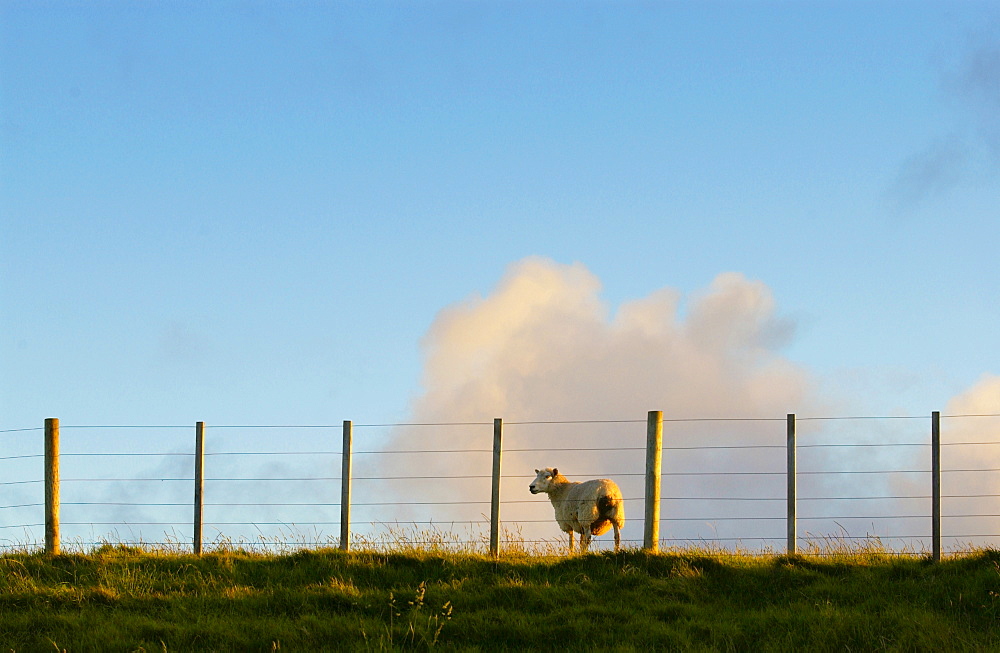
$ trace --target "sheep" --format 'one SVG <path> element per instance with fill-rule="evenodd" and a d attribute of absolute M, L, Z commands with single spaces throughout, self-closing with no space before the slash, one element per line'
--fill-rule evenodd
<path fill-rule="evenodd" d="M 569 553 L 574 551 L 574 533 L 579 533 L 581 553 L 587 552 L 592 535 L 600 536 L 614 527 L 615 552 L 620 550 L 620 530 L 624 526 L 625 516 L 622 494 L 616 483 L 608 479 L 596 479 L 583 482 L 571 482 L 555 468 L 536 469 L 536 477 L 529 487 L 531 494 L 547 493 L 555 511 L 556 520 L 562 531 L 569 533 Z"/>

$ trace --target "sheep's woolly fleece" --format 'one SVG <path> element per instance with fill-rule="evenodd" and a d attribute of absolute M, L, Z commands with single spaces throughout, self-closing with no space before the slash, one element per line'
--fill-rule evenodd
<path fill-rule="evenodd" d="M 574 533 L 579 533 L 582 553 L 587 551 L 592 537 L 601 535 L 614 528 L 615 551 L 620 550 L 620 530 L 624 526 L 625 516 L 622 494 L 617 484 L 609 479 L 595 479 L 582 482 L 571 482 L 555 468 L 547 468 L 536 471 L 537 476 L 528 488 L 532 494 L 547 493 L 554 508 L 556 520 L 562 530 L 569 534 L 569 552 L 574 550 Z"/>

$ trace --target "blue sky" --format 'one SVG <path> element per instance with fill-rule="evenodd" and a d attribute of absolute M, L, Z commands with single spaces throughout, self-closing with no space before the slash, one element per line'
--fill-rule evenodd
<path fill-rule="evenodd" d="M 4 428 L 34 427 L 51 415 L 76 424 L 300 423 L 406 421 L 424 378 L 422 341 L 441 310 L 474 295 L 488 296 L 511 266 L 531 255 L 585 267 L 598 279 L 608 311 L 667 287 L 695 297 L 721 273 L 736 272 L 766 285 L 794 333 L 780 351 L 849 410 L 927 414 L 1000 367 L 997 333 L 1000 316 L 1000 14 L 990 2 L 344 3 L 11 2 L 0 3 L 0 273 L 0 411 Z"/>

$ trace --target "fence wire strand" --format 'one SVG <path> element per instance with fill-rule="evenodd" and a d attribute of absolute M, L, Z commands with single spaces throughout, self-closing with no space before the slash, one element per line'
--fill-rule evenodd
<path fill-rule="evenodd" d="M 342 508 L 339 502 L 318 500 L 314 501 L 205 501 L 205 508 Z M 827 442 L 799 441 L 795 449 L 893 449 L 930 447 L 930 441 L 882 442 Z M 205 451 L 203 455 L 217 460 L 244 457 L 343 457 L 343 451 L 321 449 L 294 451 Z M 460 506 L 489 506 L 490 500 L 421 500 L 415 496 L 402 501 L 352 501 L 350 505 L 362 508 Z M 786 444 L 664 444 L 663 452 L 776 451 L 788 449 Z M 204 483 L 240 483 L 343 482 L 340 476 L 205 476 Z M 485 480 L 492 478 L 491 474 L 420 474 L 381 476 L 366 474 L 352 477 L 352 481 L 381 482 Z M 358 456 L 401 455 L 457 455 L 493 453 L 492 448 L 419 448 L 380 450 L 368 448 L 351 452 Z M 776 522 L 788 519 L 783 515 L 690 516 L 676 513 L 660 519 L 663 524 L 680 523 Z M 798 469 L 801 477 L 868 475 L 884 477 L 932 473 L 930 469 Z M 776 504 L 788 501 L 784 496 L 669 496 L 667 492 L 661 497 L 667 505 L 701 502 L 719 502 Z M 191 502 L 80 500 L 61 504 L 74 509 L 108 507 L 144 509 L 191 507 Z M 822 522 L 893 521 L 930 519 L 930 514 L 904 514 L 876 515 L 798 515 L 798 522 Z M 661 474 L 663 478 L 766 477 L 786 476 L 787 471 L 722 471 L 669 469 Z M 68 458 L 194 458 L 195 452 L 75 451 L 61 454 Z M 821 502 L 927 501 L 931 495 L 799 496 L 797 502 Z M 646 447 L 624 445 L 619 447 L 504 447 L 504 453 L 580 452 L 592 453 L 645 451 Z M 503 421 L 504 426 L 525 427 L 564 425 L 644 425 L 648 420 L 629 419 L 625 420 L 543 420 Z M 353 429 L 440 427 L 493 427 L 494 422 L 405 422 L 353 424 Z M 194 477 L 64 478 L 65 483 L 193 483 Z M 207 430 L 343 430 L 343 424 L 292 425 L 207 425 Z M 140 519 L 111 521 L 63 521 L 66 526 L 106 527 L 179 526 L 186 522 Z M 818 422 L 896 420 L 928 420 L 930 415 L 855 416 L 796 416 L 796 422 Z M 63 425 L 62 430 L 191 430 L 194 425 Z M 709 538 L 661 538 L 661 542 L 783 542 L 782 536 L 757 536 L 731 537 L 717 534 Z M 668 418 L 663 424 L 704 423 L 785 423 L 787 418 Z M 404 520 L 403 526 L 427 527 L 482 526 L 490 520 L 487 514 L 477 520 Z M 296 520 L 264 519 L 255 521 L 221 520 L 204 522 L 204 526 L 293 527 Z M 945 520 L 1000 519 L 1000 515 L 989 509 L 940 515 Z M 1000 472 L 999 468 L 962 466 L 940 469 L 941 474 L 980 474 Z M 940 495 L 941 499 L 997 499 L 996 494 L 970 492 Z M 941 447 L 979 447 L 1000 445 L 994 438 L 988 441 L 940 442 Z M 941 419 L 996 418 L 1000 413 L 939 415 Z M 553 523 L 553 519 L 500 520 L 505 526 Z M 930 535 L 893 535 L 881 536 L 888 541 L 925 541 Z M 545 500 L 504 498 L 499 505 L 549 504 Z M 22 510 L 43 507 L 44 503 L 26 502 L 0 506 L 4 510 Z M 0 481 L 1 486 L 29 486 L 45 482 L 40 479 Z M 44 458 L 42 454 L 0 456 L 0 462 Z M 859 536 L 845 532 L 831 536 L 839 540 L 870 540 L 872 535 Z M 535 478 L 527 474 L 502 474 L 502 481 L 518 481 Z M 316 521 L 312 519 L 301 523 L 313 527 L 340 525 L 340 521 Z M 998 538 L 1000 534 L 949 535 L 945 538 Z M 45 524 L 0 525 L 4 529 L 35 529 Z M 643 473 L 625 472 L 606 476 L 626 479 L 644 477 Z M 3 429 L 0 433 L 24 433 L 44 431 L 39 428 Z M 549 544 L 554 541 L 519 538 L 508 542 Z M 628 503 L 644 502 L 645 497 L 626 497 Z M 392 541 L 420 543 L 420 539 L 404 540 L 394 537 Z M 808 534 L 797 536 L 803 542 L 816 536 Z M 482 538 L 469 542 L 483 544 Z"/>

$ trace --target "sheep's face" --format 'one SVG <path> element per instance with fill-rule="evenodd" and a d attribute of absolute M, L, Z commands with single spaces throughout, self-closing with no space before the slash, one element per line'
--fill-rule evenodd
<path fill-rule="evenodd" d="M 549 491 L 553 485 L 553 480 L 558 473 L 557 469 L 549 468 L 539 470 L 535 470 L 537 475 L 534 481 L 529 485 L 529 489 L 532 494 L 544 493 Z"/>

